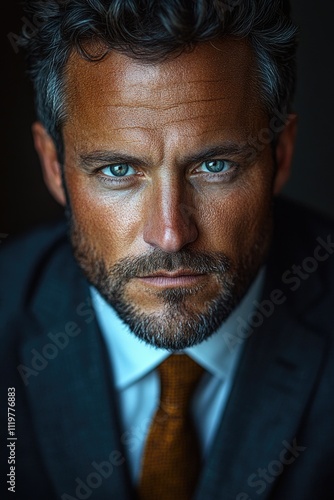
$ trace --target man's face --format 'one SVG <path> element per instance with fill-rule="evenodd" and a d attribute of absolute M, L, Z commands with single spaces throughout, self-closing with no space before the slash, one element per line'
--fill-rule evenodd
<path fill-rule="evenodd" d="M 254 156 L 254 148 L 249 143 L 249 138 L 257 138 L 260 130 L 269 125 L 255 78 L 255 62 L 250 47 L 243 41 L 225 41 L 199 46 L 192 52 L 164 62 L 146 64 L 114 52 L 100 62 L 92 63 L 73 55 L 68 66 L 67 83 L 67 119 L 63 131 L 65 150 L 65 178 L 70 202 L 72 243 L 76 257 L 88 278 L 139 337 L 156 346 L 171 349 L 181 349 L 197 343 L 210 336 L 227 317 L 245 293 L 265 258 L 271 238 L 271 210 L 274 174 L 272 147 L 268 143 Z"/>

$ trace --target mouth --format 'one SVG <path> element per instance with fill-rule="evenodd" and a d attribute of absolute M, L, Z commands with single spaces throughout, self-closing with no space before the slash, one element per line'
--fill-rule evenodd
<path fill-rule="evenodd" d="M 180 270 L 172 272 L 164 271 L 160 271 L 152 274 L 139 277 L 138 279 L 142 282 L 146 284 L 164 288 L 182 286 L 189 286 L 197 284 L 208 275 L 189 270 Z"/>

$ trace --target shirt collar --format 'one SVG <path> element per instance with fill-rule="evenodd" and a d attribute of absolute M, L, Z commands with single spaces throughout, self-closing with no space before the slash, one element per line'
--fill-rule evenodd
<path fill-rule="evenodd" d="M 95 288 L 90 287 L 92 301 L 100 328 L 105 341 L 114 376 L 115 385 L 118 390 L 125 389 L 154 369 L 166 358 L 170 355 L 169 351 L 151 346 L 137 338 L 120 318 L 112 307 L 108 305 Z M 221 326 L 209 339 L 184 351 L 205 369 L 212 374 L 220 378 L 225 378 L 239 353 L 243 342 L 241 338 L 236 337 L 238 320 L 246 321 L 254 308 L 254 301 L 259 298 L 262 290 L 264 278 L 264 269 L 262 268 L 242 301 Z"/>

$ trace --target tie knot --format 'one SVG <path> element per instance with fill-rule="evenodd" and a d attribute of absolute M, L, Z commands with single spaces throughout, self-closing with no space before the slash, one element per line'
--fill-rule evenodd
<path fill-rule="evenodd" d="M 174 354 L 170 356 L 159 365 L 158 370 L 160 376 L 161 386 L 160 404 L 162 408 L 167 414 L 181 417 L 187 410 L 190 403 L 191 397 L 196 387 L 203 372 L 203 368 L 185 354 Z"/>

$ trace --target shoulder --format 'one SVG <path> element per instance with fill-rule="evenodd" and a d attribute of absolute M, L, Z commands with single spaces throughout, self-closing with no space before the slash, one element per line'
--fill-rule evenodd
<path fill-rule="evenodd" d="M 1 278 L 0 293 L 0 309 L 8 313 L 11 311 L 20 310 L 24 303 L 27 292 L 32 287 L 43 266 L 47 266 L 50 260 L 60 247 L 68 245 L 67 239 L 66 224 L 62 219 L 56 222 L 39 226 L 34 229 L 24 233 L 10 237 L 0 246 L 0 274 Z"/>
<path fill-rule="evenodd" d="M 326 262 L 326 265 L 333 268 L 334 262 L 334 243 L 334 219 L 301 204 L 291 200 L 281 198 L 276 201 L 274 209 L 274 226 L 273 251 L 276 256 L 276 262 L 280 263 L 286 266 L 292 264 L 299 264 L 299 259 L 315 259 L 321 262 Z"/>
<path fill-rule="evenodd" d="M 332 218 L 290 200 L 281 199 L 276 202 L 274 217 L 275 221 L 273 242 L 268 261 L 271 276 L 269 287 L 281 290 L 287 298 L 290 309 L 299 318 L 322 330 L 333 340 L 332 327 L 334 316 L 334 222 Z"/>
<path fill-rule="evenodd" d="M 296 245 L 298 248 L 304 245 L 308 246 L 313 243 L 314 237 L 325 236 L 334 233 L 334 218 L 321 213 L 318 211 L 300 203 L 289 199 L 280 197 L 276 201 L 274 208 L 275 232 L 275 236 L 284 235 L 290 239 L 291 245 Z M 282 246 L 285 246 L 290 242 L 281 240 Z"/>

